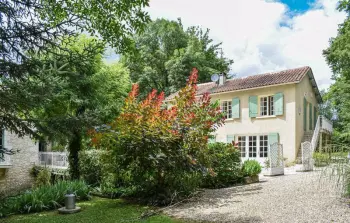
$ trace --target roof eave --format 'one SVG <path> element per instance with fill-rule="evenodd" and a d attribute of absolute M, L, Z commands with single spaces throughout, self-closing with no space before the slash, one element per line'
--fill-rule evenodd
<path fill-rule="evenodd" d="M 323 103 L 322 97 L 319 90 L 315 79 L 311 68 L 307 73 L 312 87 L 315 93 L 318 103 L 321 104 Z"/>

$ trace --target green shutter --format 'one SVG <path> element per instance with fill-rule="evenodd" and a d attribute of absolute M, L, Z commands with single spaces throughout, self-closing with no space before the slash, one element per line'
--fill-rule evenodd
<path fill-rule="evenodd" d="M 273 99 L 274 105 L 274 115 L 283 115 L 284 109 L 284 97 L 283 93 L 278 93 L 274 95 L 274 101 Z"/>
<path fill-rule="evenodd" d="M 258 97 L 256 96 L 250 96 L 249 99 L 249 117 L 257 117 L 258 113 Z"/>
<path fill-rule="evenodd" d="M 268 141 L 269 145 L 273 144 L 274 143 L 279 142 L 279 134 L 277 133 L 270 133 L 268 136 Z"/>
<path fill-rule="evenodd" d="M 309 130 L 312 130 L 313 129 L 313 125 L 312 122 L 313 124 L 312 119 L 312 109 L 313 107 L 311 103 L 309 103 Z"/>
<path fill-rule="evenodd" d="M 227 135 L 227 143 L 232 143 L 234 140 L 234 135 Z"/>
<path fill-rule="evenodd" d="M 314 107 L 314 128 L 315 128 L 317 121 L 317 110 L 315 105 Z"/>
<path fill-rule="evenodd" d="M 303 128 L 305 132 L 307 129 L 307 125 L 306 127 L 307 123 L 307 102 L 305 96 L 304 98 L 304 105 L 303 110 L 304 108 L 303 117 Z"/>
<path fill-rule="evenodd" d="M 240 99 L 238 98 L 233 98 L 232 101 L 232 118 L 240 118 Z"/>

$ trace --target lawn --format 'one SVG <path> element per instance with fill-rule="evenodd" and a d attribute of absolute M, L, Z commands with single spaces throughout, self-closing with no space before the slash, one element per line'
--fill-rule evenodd
<path fill-rule="evenodd" d="M 39 223 L 72 223 L 82 222 L 86 223 L 93 222 L 107 222 L 105 223 L 112 222 L 110 223 L 125 222 L 131 223 L 134 222 L 142 222 L 177 223 L 185 223 L 184 221 L 173 219 L 167 216 L 163 215 L 156 215 L 151 217 L 147 219 L 140 220 L 139 217 L 146 211 L 151 208 L 142 206 L 129 204 L 119 199 L 110 199 L 94 197 L 92 200 L 78 203 L 78 204 L 82 209 L 82 211 L 78 213 L 69 215 L 62 215 L 55 211 L 51 211 L 32 214 L 16 215 L 4 219 L 0 219 L 0 222 L 8 223 L 12 222 Z"/>

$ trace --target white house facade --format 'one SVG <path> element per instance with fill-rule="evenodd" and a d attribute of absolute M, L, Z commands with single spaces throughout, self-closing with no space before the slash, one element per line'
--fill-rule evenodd
<path fill-rule="evenodd" d="M 249 159 L 255 159 L 263 164 L 268 157 L 269 146 L 274 143 L 282 144 L 283 148 L 283 156 L 290 162 L 296 160 L 304 135 L 313 134 L 318 118 L 318 105 L 323 102 L 316 84 L 312 71 L 310 67 L 302 67 L 300 68 L 286 70 L 278 72 L 255 75 L 243 78 L 237 78 L 225 80 L 224 76 L 219 77 L 222 79 L 217 83 L 213 82 L 198 84 L 198 97 L 206 92 L 209 92 L 213 101 L 220 101 L 222 111 L 226 113 L 225 125 L 219 127 L 211 139 L 211 141 L 224 142 L 235 142 L 240 150 L 242 160 Z M 170 103 L 178 93 L 169 96 L 166 100 Z"/>

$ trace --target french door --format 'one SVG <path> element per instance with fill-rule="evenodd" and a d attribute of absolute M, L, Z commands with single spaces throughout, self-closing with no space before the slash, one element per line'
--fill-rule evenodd
<path fill-rule="evenodd" d="M 243 161 L 247 159 L 255 159 L 261 163 L 265 163 L 264 162 L 268 156 L 268 135 L 252 135 L 248 136 L 238 136 L 238 149 L 239 147 L 241 153 L 241 157 Z"/>

